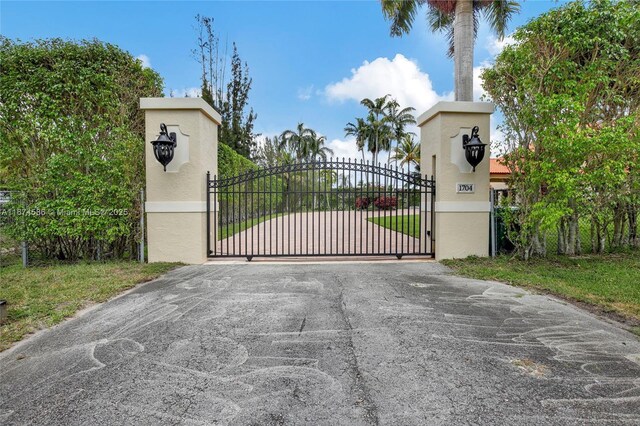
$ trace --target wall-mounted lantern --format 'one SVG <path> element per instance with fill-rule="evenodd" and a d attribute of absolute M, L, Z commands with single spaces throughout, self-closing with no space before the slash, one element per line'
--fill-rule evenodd
<path fill-rule="evenodd" d="M 478 126 L 474 126 L 471 133 L 471 136 L 467 135 L 463 135 L 463 147 L 465 151 L 465 156 L 467 161 L 473 168 L 474 173 L 477 165 L 482 161 L 484 157 L 486 144 L 482 143 L 478 136 L 479 128 Z"/>
<path fill-rule="evenodd" d="M 177 146 L 176 133 L 173 132 L 168 134 L 166 124 L 161 123 L 160 127 L 161 131 L 157 140 L 152 142 L 155 157 L 163 166 L 166 173 L 166 166 L 173 160 L 175 147 Z"/>

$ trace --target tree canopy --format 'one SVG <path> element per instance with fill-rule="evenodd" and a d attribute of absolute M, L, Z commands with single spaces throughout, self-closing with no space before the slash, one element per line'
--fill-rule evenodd
<path fill-rule="evenodd" d="M 407 126 L 417 123 L 413 114 L 415 109 L 411 107 L 401 108 L 398 102 L 388 95 L 374 99 L 364 98 L 360 103 L 369 110 L 366 119 L 357 117 L 355 123 L 350 122 L 344 127 L 345 135 L 355 137 L 358 150 L 362 152 L 363 158 L 365 149 L 372 154 L 372 160 L 375 165 L 379 162 L 379 152 L 388 151 L 387 164 L 391 161 L 394 140 L 397 145 L 410 133 L 406 131 Z"/>
<path fill-rule="evenodd" d="M 227 46 L 221 47 L 213 26 L 214 20 L 210 17 L 196 15 L 198 35 L 197 40 L 197 49 L 192 52 L 201 65 L 201 82 L 202 98 L 215 108 L 221 114 L 222 122 L 220 129 L 219 140 L 227 145 L 246 158 L 250 158 L 256 148 L 255 135 L 253 131 L 255 121 L 257 116 L 249 105 L 249 94 L 252 84 L 247 63 L 242 61 L 238 52 L 237 45 L 233 43 L 233 50 L 230 60 L 229 67 L 227 67 Z"/>
<path fill-rule="evenodd" d="M 483 74 L 484 88 L 504 115 L 505 161 L 513 173 L 511 183 L 519 209 L 511 220 L 519 228 L 512 235 L 524 257 L 546 253 L 546 230 L 558 230 L 557 248 L 560 253 L 573 254 L 582 251 L 581 225 L 590 227 L 590 245 L 594 251 L 639 244 L 637 232 L 637 216 L 640 205 L 640 133 L 640 9 L 635 1 L 593 0 L 587 4 L 577 1 L 544 14 L 517 30 L 514 36 L 516 44 L 506 48 Z"/>
<path fill-rule="evenodd" d="M 285 130 L 280 136 L 280 147 L 285 151 L 293 153 L 297 161 L 307 161 L 326 160 L 329 156 L 333 155 L 333 150 L 326 146 L 326 137 L 318 135 L 316 131 L 310 128 L 306 128 L 303 123 L 298 123 L 295 130 Z"/>

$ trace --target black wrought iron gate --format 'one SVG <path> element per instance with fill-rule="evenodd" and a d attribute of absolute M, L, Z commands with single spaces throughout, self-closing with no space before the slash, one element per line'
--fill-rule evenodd
<path fill-rule="evenodd" d="M 292 164 L 256 170 L 222 179 L 207 174 L 207 244 L 209 257 L 245 257 L 250 260 L 256 256 L 370 256 L 393 255 L 399 258 L 406 255 L 434 255 L 434 217 L 435 181 L 399 168 L 375 165 L 362 161 L 347 161 L 343 159 Z"/>

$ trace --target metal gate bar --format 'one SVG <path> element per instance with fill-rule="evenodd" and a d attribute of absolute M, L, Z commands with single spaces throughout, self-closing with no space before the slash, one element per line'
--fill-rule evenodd
<path fill-rule="evenodd" d="M 397 167 L 381 166 L 362 161 L 348 161 L 340 160 L 319 161 L 276 166 L 247 172 L 236 176 L 220 179 L 207 173 L 207 244 L 209 257 L 245 257 L 250 260 L 256 256 L 371 256 L 394 255 L 400 258 L 406 255 L 434 255 L 433 227 L 434 223 L 435 182 L 415 172 L 411 173 Z"/>

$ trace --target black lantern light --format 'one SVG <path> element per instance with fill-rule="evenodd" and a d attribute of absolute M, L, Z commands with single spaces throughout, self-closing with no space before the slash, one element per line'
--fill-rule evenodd
<path fill-rule="evenodd" d="M 176 133 L 173 132 L 168 134 L 166 124 L 161 123 L 160 127 L 161 131 L 157 140 L 152 142 L 155 157 L 163 166 L 166 173 L 166 167 L 172 160 L 174 156 L 174 151 L 177 144 L 176 137 Z"/>
<path fill-rule="evenodd" d="M 467 161 L 473 168 L 474 173 L 477 165 L 482 161 L 484 157 L 486 144 L 482 143 L 478 136 L 479 128 L 478 126 L 474 126 L 471 133 L 471 137 L 468 135 L 463 135 L 463 147 L 465 151 L 465 156 Z"/>

